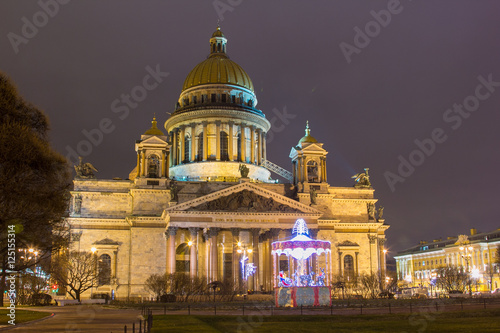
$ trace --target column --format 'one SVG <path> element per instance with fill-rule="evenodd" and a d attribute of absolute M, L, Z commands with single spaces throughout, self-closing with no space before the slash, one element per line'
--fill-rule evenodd
<path fill-rule="evenodd" d="M 210 244 L 211 242 L 210 253 L 210 272 L 211 280 L 213 281 L 217 281 L 218 279 L 218 248 L 217 239 L 218 233 L 220 229 L 218 228 L 210 228 L 209 230 Z"/>
<path fill-rule="evenodd" d="M 137 154 L 137 168 L 136 177 L 139 177 L 140 175 L 140 167 L 141 169 L 140 160 L 140 151 L 138 151 Z"/>
<path fill-rule="evenodd" d="M 239 232 L 239 228 L 231 228 L 232 240 L 233 245 L 232 252 L 232 270 L 233 280 L 234 286 L 238 286 L 239 280 L 239 263 L 237 249 L 237 245 Z"/>
<path fill-rule="evenodd" d="M 257 153 L 257 164 L 260 165 L 261 165 L 262 161 L 262 131 L 261 129 L 257 129 L 258 144 Z"/>
<path fill-rule="evenodd" d="M 170 274 L 176 273 L 175 272 L 176 259 L 175 238 L 178 227 L 168 227 L 167 230 L 167 238 L 168 236 L 167 245 L 167 272 Z"/>
<path fill-rule="evenodd" d="M 323 157 L 323 174 L 324 176 L 323 181 L 326 182 L 327 182 L 327 174 L 326 161 L 326 157 Z"/>
<path fill-rule="evenodd" d="M 208 152 L 208 148 L 207 131 L 207 121 L 204 121 L 202 122 L 203 126 L 203 161 L 207 161 Z"/>
<path fill-rule="evenodd" d="M 185 125 L 183 125 L 180 127 L 179 144 L 180 154 L 180 158 L 178 164 L 183 164 L 186 158 L 185 153 Z"/>
<path fill-rule="evenodd" d="M 250 163 L 255 164 L 255 127 L 252 125 L 250 128 L 250 133 L 251 137 L 250 143 L 251 141 L 250 154 Z"/>
<path fill-rule="evenodd" d="M 302 181 L 302 174 L 301 170 L 302 166 L 301 161 L 301 157 L 298 157 L 296 161 L 297 167 L 297 171 L 296 175 L 297 179 L 297 183 L 303 182 Z"/>
<path fill-rule="evenodd" d="M 220 152 L 220 130 L 221 124 L 220 120 L 215 122 L 216 126 L 216 161 L 220 161 L 221 157 Z"/>
<path fill-rule="evenodd" d="M 143 151 L 141 152 L 142 156 L 142 160 L 141 171 L 141 176 L 143 176 L 144 178 L 146 170 L 145 165 L 146 165 L 145 152 Z"/>
<path fill-rule="evenodd" d="M 178 164 L 178 129 L 176 128 L 174 129 L 173 130 L 173 146 L 172 165 L 174 165 L 174 166 Z"/>
<path fill-rule="evenodd" d="M 306 158 L 304 157 L 302 157 L 303 173 L 303 182 L 307 182 L 308 181 L 307 172 Z"/>
<path fill-rule="evenodd" d="M 276 258 L 276 262 L 270 260 L 270 269 L 269 271 L 271 272 L 270 277 L 272 279 L 270 285 L 271 291 L 275 287 L 277 287 L 277 277 L 279 273 L 279 258 L 277 255 L 273 255 L 273 258 Z M 271 238 L 269 241 L 269 255 L 272 255 L 272 242 L 274 242 L 278 240 L 279 234 L 281 230 L 282 229 L 275 228 L 271 228 L 273 229 L 270 229 Z"/>
<path fill-rule="evenodd" d="M 262 132 L 262 158 L 263 160 L 267 160 L 266 142 L 266 133 L 264 132 Z"/>
<path fill-rule="evenodd" d="M 167 178 L 169 178 L 169 165 L 168 163 L 170 155 L 170 151 L 167 151 L 166 153 L 166 157 L 165 162 L 166 160 L 165 176 Z"/>
<path fill-rule="evenodd" d="M 260 229 L 253 228 L 255 229 L 251 229 L 252 238 L 252 243 L 253 243 L 252 247 L 253 263 L 256 268 L 256 270 L 252 278 L 253 282 L 253 290 L 255 291 L 259 291 L 260 289 L 259 272 L 260 268 L 259 261 L 259 235 Z"/>
<path fill-rule="evenodd" d="M 161 166 L 161 172 L 160 177 L 165 177 L 166 163 L 166 153 L 163 149 L 162 153 Z"/>
<path fill-rule="evenodd" d="M 197 236 L 199 228 L 194 227 L 190 227 L 189 230 L 192 244 L 190 248 L 190 276 L 193 278 L 197 276 L 197 253 L 198 247 L 197 240 Z"/>
<path fill-rule="evenodd" d="M 240 136 L 241 140 L 240 144 L 241 156 L 241 162 L 246 162 L 246 145 L 245 128 L 245 124 L 243 123 L 241 123 L 240 128 Z"/>
<path fill-rule="evenodd" d="M 229 161 L 233 161 L 233 155 L 234 157 L 233 148 L 233 144 L 234 136 L 233 129 L 234 123 L 233 121 L 229 121 L 228 123 L 229 127 L 228 147 L 228 149 Z"/>
<path fill-rule="evenodd" d="M 268 233 L 262 235 L 262 246 L 263 262 L 261 263 L 262 275 L 262 279 L 261 283 L 263 286 L 264 290 L 269 291 L 269 282 L 270 278 L 269 277 L 269 270 L 268 272 L 270 255 L 268 251 Z"/>
<path fill-rule="evenodd" d="M 196 126 L 195 122 L 190 124 L 191 128 L 191 154 L 190 161 L 193 162 L 195 161 L 195 155 L 197 151 L 196 144 L 195 145 L 196 141 Z"/>

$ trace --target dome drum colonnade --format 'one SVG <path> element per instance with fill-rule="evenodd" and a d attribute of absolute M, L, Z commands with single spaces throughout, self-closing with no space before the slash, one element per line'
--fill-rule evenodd
<path fill-rule="evenodd" d="M 257 101 L 252 82 L 244 70 L 237 64 L 229 59 L 226 53 L 226 39 L 218 27 L 210 40 L 210 55 L 190 72 L 186 79 L 174 113 L 165 123 L 165 127 L 169 134 L 172 147 L 170 156 L 171 176 L 175 179 L 185 179 L 195 174 L 200 179 L 215 180 L 220 177 L 227 178 L 239 178 L 238 163 L 246 163 L 249 169 L 249 177 L 262 181 L 268 181 L 270 172 L 261 165 L 266 158 L 266 133 L 270 128 L 270 124 L 261 111 L 255 108 Z M 236 162 L 230 164 L 220 162 Z"/>

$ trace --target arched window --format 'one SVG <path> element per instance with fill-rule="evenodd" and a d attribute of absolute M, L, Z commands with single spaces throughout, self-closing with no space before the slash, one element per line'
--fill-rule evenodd
<path fill-rule="evenodd" d="M 354 261 L 352 256 L 351 255 L 347 255 L 345 256 L 344 257 L 344 276 L 354 277 Z"/>
<path fill-rule="evenodd" d="M 148 157 L 148 178 L 158 178 L 159 176 L 160 164 L 160 160 L 158 156 L 153 154 Z"/>
<path fill-rule="evenodd" d="M 237 138 L 237 161 L 242 161 L 241 144 L 241 133 L 238 133 Z"/>
<path fill-rule="evenodd" d="M 307 164 L 307 177 L 308 182 L 313 182 L 311 183 L 318 182 L 319 182 L 318 166 L 316 161 L 309 161 Z"/>
<path fill-rule="evenodd" d="M 203 130 L 198 136 L 198 144 L 197 159 L 198 161 L 202 161 L 203 159 Z"/>
<path fill-rule="evenodd" d="M 176 252 L 176 272 L 181 273 L 189 273 L 190 271 L 190 248 L 188 244 L 186 243 L 182 243 L 177 247 Z"/>
<path fill-rule="evenodd" d="M 191 143 L 191 137 L 188 135 L 185 136 L 184 145 L 184 159 L 183 163 L 189 163 L 190 159 L 190 153 L 192 144 Z"/>
<path fill-rule="evenodd" d="M 107 254 L 103 254 L 99 257 L 98 262 L 98 284 L 101 285 L 108 285 L 110 284 L 111 274 L 111 257 Z"/>
<path fill-rule="evenodd" d="M 227 161 L 229 160 L 228 147 L 228 136 L 225 131 L 221 131 L 220 134 L 220 157 L 222 161 Z"/>

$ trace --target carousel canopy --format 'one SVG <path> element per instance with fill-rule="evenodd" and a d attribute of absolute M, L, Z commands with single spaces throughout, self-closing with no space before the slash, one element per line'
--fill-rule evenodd
<path fill-rule="evenodd" d="M 303 219 L 298 219 L 295 224 L 291 233 L 296 235 L 291 240 L 272 242 L 272 253 L 279 255 L 284 254 L 292 257 L 298 260 L 306 259 L 314 254 L 319 255 L 323 253 L 331 251 L 331 244 L 329 241 L 315 240 L 309 237 L 308 229 L 306 223 Z"/>

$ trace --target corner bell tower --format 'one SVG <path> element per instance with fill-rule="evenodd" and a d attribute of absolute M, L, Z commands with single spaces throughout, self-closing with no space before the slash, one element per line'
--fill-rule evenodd
<path fill-rule="evenodd" d="M 326 163 L 326 156 L 328 153 L 323 147 L 323 143 L 319 143 L 315 138 L 310 135 L 310 129 L 307 121 L 304 137 L 300 139 L 297 145 L 291 149 L 290 156 L 292 161 L 293 175 L 293 183 L 298 186 L 298 192 L 309 192 L 313 189 L 320 193 L 327 193 L 328 189 Z"/>
<path fill-rule="evenodd" d="M 135 148 L 137 155 L 137 164 L 133 171 L 129 175 L 129 180 L 134 180 L 136 185 L 147 185 L 166 186 L 169 175 L 169 166 L 168 162 L 170 151 L 170 147 L 167 141 L 167 136 L 165 136 L 161 130 L 157 128 L 157 122 L 155 116 L 152 121 L 152 127 L 149 129 L 142 135 L 140 140 L 136 141 Z"/>

